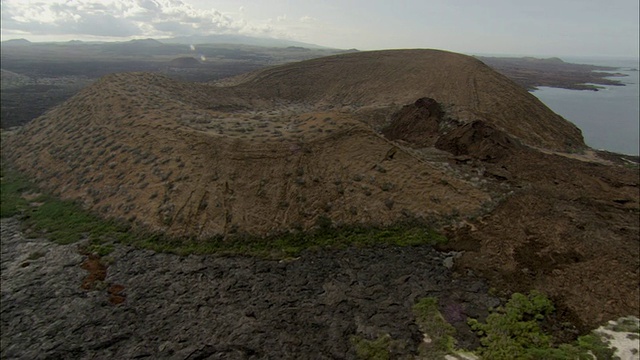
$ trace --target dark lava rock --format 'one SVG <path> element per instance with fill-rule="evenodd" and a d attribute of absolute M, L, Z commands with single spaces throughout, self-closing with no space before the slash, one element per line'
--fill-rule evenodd
<path fill-rule="evenodd" d="M 108 268 L 104 284 L 88 291 L 81 288 L 87 273 L 81 266 L 85 258 L 77 252 L 77 245 L 56 245 L 44 239 L 25 239 L 16 219 L 2 219 L 1 356 L 6 359 L 85 358 L 240 359 L 351 359 L 357 357 L 349 338 L 354 335 L 370 339 L 386 334 L 406 342 L 405 354 L 415 353 L 422 338 L 411 309 L 420 298 L 433 295 L 439 298 L 443 315 L 459 329 L 464 329 L 467 317 L 484 317 L 488 307 L 497 305 L 497 300 L 487 295 L 487 285 L 477 278 L 454 275 L 442 264 L 447 255 L 425 246 L 311 251 L 303 252 L 298 259 L 275 261 L 246 257 L 180 256 L 118 246 L 109 256 L 114 261 Z M 473 346 L 476 338 L 467 330 L 460 332 L 460 346 Z M 115 293 L 123 298 L 120 302 L 109 301 Z"/>
<path fill-rule="evenodd" d="M 192 57 L 180 57 L 174 59 L 170 61 L 169 66 L 173 67 L 182 68 L 191 68 L 198 67 L 202 64 L 198 60 Z"/>
<path fill-rule="evenodd" d="M 419 147 L 425 147 L 432 146 L 438 137 L 440 124 L 444 113 L 439 103 L 432 98 L 424 97 L 415 101 L 415 103 L 403 106 L 398 112 L 393 115 L 389 125 L 382 130 L 382 134 L 390 140 L 402 140 L 407 142 L 412 145 Z"/>
<path fill-rule="evenodd" d="M 498 129 L 481 120 L 477 120 L 458 127 L 439 138 L 435 144 L 436 148 L 449 152 L 456 156 L 462 156 L 467 155 L 480 160 L 487 161 L 493 161 L 501 159 L 514 153 L 523 147 L 520 142 L 509 135 L 505 132 Z"/>

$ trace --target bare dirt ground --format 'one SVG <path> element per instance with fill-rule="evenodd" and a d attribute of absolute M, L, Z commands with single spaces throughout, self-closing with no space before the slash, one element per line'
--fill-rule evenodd
<path fill-rule="evenodd" d="M 461 263 L 482 273 L 504 288 L 522 290 L 533 287 L 549 293 L 574 314 L 577 320 L 592 326 L 622 315 L 638 315 L 639 294 L 637 284 L 640 268 L 638 231 L 640 223 L 638 212 L 638 169 L 628 169 L 623 165 L 607 165 L 529 151 L 523 151 L 494 164 L 482 164 L 489 176 L 493 173 L 516 189 L 490 214 L 473 222 L 473 229 L 465 228 L 452 231 L 453 243 L 463 248 L 475 247 L 476 252 L 467 252 Z"/>

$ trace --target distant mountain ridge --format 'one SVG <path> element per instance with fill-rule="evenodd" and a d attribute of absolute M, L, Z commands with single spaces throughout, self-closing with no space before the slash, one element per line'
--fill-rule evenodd
<path fill-rule="evenodd" d="M 77 40 L 54 42 L 56 41 L 34 42 L 24 39 L 13 39 L 0 42 L 1 46 L 23 46 L 36 45 L 46 43 L 87 44 L 131 44 L 147 46 L 167 44 L 197 45 L 202 44 L 232 44 L 256 46 L 269 47 L 298 47 L 316 49 L 332 49 L 329 47 L 286 39 L 281 39 L 262 37 L 255 37 L 243 35 L 221 34 L 216 35 L 200 35 L 184 36 L 169 38 L 156 38 L 137 39 L 122 41 L 83 41 Z"/>
<path fill-rule="evenodd" d="M 236 44 L 271 47 L 301 47 L 319 49 L 329 49 L 329 47 L 308 43 L 284 39 L 254 37 L 243 35 L 220 34 L 218 35 L 200 35 L 186 36 L 162 39 L 157 40 L 166 44 L 191 44 L 195 45 L 200 44 Z"/>
<path fill-rule="evenodd" d="M 27 46 L 32 44 L 32 42 L 23 38 L 19 39 L 14 39 L 3 41 L 1 43 L 2 45 L 7 46 Z"/>

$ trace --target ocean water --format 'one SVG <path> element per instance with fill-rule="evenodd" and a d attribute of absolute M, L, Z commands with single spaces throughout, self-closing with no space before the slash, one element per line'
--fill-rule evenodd
<path fill-rule="evenodd" d="M 626 86 L 606 86 L 598 91 L 572 90 L 544 87 L 531 93 L 539 99 L 555 112 L 573 123 L 581 129 L 586 142 L 590 147 L 625 154 L 638 155 L 640 151 L 640 93 L 639 80 L 640 72 L 630 69 L 640 69 L 637 59 L 605 58 L 562 58 L 567 62 L 618 67 L 614 72 L 629 75 L 624 77 L 614 77 Z"/>

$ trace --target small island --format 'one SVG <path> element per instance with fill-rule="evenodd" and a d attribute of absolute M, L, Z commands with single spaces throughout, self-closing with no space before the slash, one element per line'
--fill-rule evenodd
<path fill-rule="evenodd" d="M 475 57 L 530 91 L 536 90 L 540 86 L 562 88 L 576 90 L 589 90 L 596 91 L 602 86 L 625 86 L 622 82 L 610 78 L 621 77 L 628 75 L 613 72 L 620 69 L 614 67 L 568 63 L 556 57 L 544 59 L 529 57 L 512 58 L 508 57 L 479 57 Z"/>

